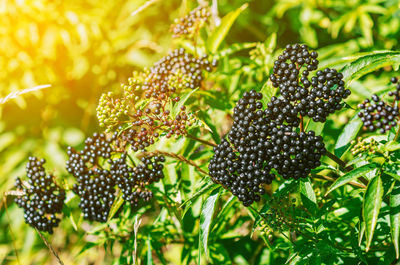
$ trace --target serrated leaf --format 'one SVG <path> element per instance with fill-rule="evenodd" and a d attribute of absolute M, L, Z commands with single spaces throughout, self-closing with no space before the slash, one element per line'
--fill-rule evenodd
<path fill-rule="evenodd" d="M 385 66 L 392 65 L 396 65 L 400 64 L 400 51 L 375 51 L 374 53 L 363 56 L 358 58 L 352 62 L 347 64 L 342 71 L 347 86 L 349 86 L 352 81 L 356 80 L 364 75 L 376 70 Z"/>
<path fill-rule="evenodd" d="M 370 247 L 377 222 L 382 202 L 383 194 L 384 192 L 381 177 L 378 175 L 370 181 L 368 185 L 363 199 L 362 212 L 366 227 L 365 231 L 366 239 L 366 251 L 368 251 Z"/>
<path fill-rule="evenodd" d="M 211 229 L 211 225 L 214 213 L 215 207 L 216 204 L 220 194 L 218 190 L 214 190 L 210 195 L 205 201 L 202 206 L 202 208 L 200 218 L 200 232 L 199 230 L 200 236 L 200 240 L 205 253 L 207 257 L 208 255 L 208 243 L 209 233 Z"/>
<path fill-rule="evenodd" d="M 151 236 L 149 233 L 146 242 L 147 240 L 147 263 L 148 265 L 152 265 L 153 263 L 152 255 L 151 244 L 150 239 L 151 241 Z"/>
<path fill-rule="evenodd" d="M 365 227 L 366 229 L 365 222 L 362 220 L 360 220 L 361 224 L 360 223 L 360 228 L 358 238 L 358 245 L 361 246 L 362 241 L 364 233 L 365 233 Z"/>
<path fill-rule="evenodd" d="M 278 90 L 277 88 L 272 86 L 272 84 L 269 80 L 265 82 L 260 92 L 262 93 L 263 97 L 261 100 L 261 103 L 262 101 L 264 107 L 266 107 L 268 103 L 269 101 L 270 103 L 271 98 L 276 95 L 276 94 Z"/>
<path fill-rule="evenodd" d="M 235 43 L 224 49 L 220 51 L 215 55 L 218 57 L 224 57 L 232 54 L 246 49 L 250 49 L 256 47 L 257 43 L 255 42 L 246 42 L 244 43 Z"/>
<path fill-rule="evenodd" d="M 288 180 L 287 180 L 279 186 L 276 190 L 273 195 L 275 197 L 285 196 L 286 195 L 297 185 L 298 181 L 299 180 L 290 179 Z"/>
<path fill-rule="evenodd" d="M 353 170 L 338 178 L 330 187 L 326 194 L 328 194 L 334 190 L 350 182 L 355 180 L 360 177 L 377 168 L 377 164 L 373 163 L 369 164 L 367 164 Z"/>
<path fill-rule="evenodd" d="M 114 201 L 111 208 L 109 212 L 109 215 L 107 220 L 110 221 L 112 219 L 119 209 L 124 202 L 124 199 L 122 197 L 122 191 L 120 190 L 118 194 L 114 200 Z"/>
<path fill-rule="evenodd" d="M 262 220 L 264 218 L 260 215 L 267 213 L 269 211 L 270 207 L 270 206 L 267 202 L 259 212 L 261 214 L 257 214 L 256 218 L 253 224 L 251 236 L 253 234 L 255 230 L 258 226 Z"/>
<path fill-rule="evenodd" d="M 234 11 L 231 12 L 222 18 L 221 23 L 213 32 L 209 38 L 207 42 L 207 47 L 208 49 L 211 53 L 215 53 L 218 49 L 220 45 L 225 38 L 230 29 L 237 18 L 243 10 L 247 8 L 248 4 L 246 3 Z"/>
<path fill-rule="evenodd" d="M 400 164 L 394 163 L 385 163 L 383 166 L 384 173 L 392 177 L 398 181 L 400 181 Z"/>
<path fill-rule="evenodd" d="M 399 246 L 400 224 L 400 182 L 396 180 L 395 186 L 390 195 L 390 228 L 392 240 L 395 249 L 396 255 L 396 259 L 399 259 Z"/>
<path fill-rule="evenodd" d="M 400 148 L 400 143 L 396 141 L 389 141 L 391 142 L 387 142 L 385 145 L 385 149 L 390 152 L 393 151 L 399 150 Z"/>
<path fill-rule="evenodd" d="M 351 246 L 354 252 L 361 261 L 362 261 L 366 264 L 368 264 L 367 260 L 366 260 L 360 247 L 358 244 L 358 239 L 355 233 L 354 229 L 352 230 L 351 231 Z"/>
<path fill-rule="evenodd" d="M 180 205 L 180 209 L 181 208 L 185 206 L 189 203 L 194 201 L 195 200 L 199 197 L 210 191 L 219 187 L 220 186 L 216 184 L 208 179 L 207 179 L 208 181 L 203 184 L 191 197 Z"/>
<path fill-rule="evenodd" d="M 349 148 L 351 141 L 355 139 L 360 129 L 362 128 L 363 124 L 361 120 L 358 116 L 357 113 L 347 124 L 339 136 L 335 146 L 335 150 L 334 151 L 335 155 L 339 157 L 340 158 L 346 151 Z"/>
<path fill-rule="evenodd" d="M 300 184 L 299 186 L 301 199 L 304 205 L 308 211 L 314 215 L 316 214 L 318 208 L 316 198 L 316 196 L 311 184 L 309 178 L 305 178 L 307 179 L 302 179 L 300 180 Z"/>

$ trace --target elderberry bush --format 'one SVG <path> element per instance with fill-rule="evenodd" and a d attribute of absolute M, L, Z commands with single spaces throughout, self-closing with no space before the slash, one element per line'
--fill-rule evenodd
<path fill-rule="evenodd" d="M 393 98 L 392 104 L 387 103 L 381 99 L 378 95 L 374 94 L 372 95 L 371 99 L 366 99 L 357 107 L 362 110 L 357 114 L 363 123 L 364 129 L 371 131 L 379 130 L 380 133 L 384 133 L 397 125 L 397 121 L 399 120 L 399 115 L 400 115 L 398 103 L 400 99 L 400 84 L 397 84 L 395 91 L 391 91 L 387 94 Z M 394 85 L 399 81 L 395 77 L 390 80 Z"/>
<path fill-rule="evenodd" d="M 17 190 L 23 193 L 23 195 L 18 196 L 15 200 L 18 206 L 24 209 L 24 214 L 25 222 L 41 231 L 44 231 L 52 234 L 55 227 L 57 227 L 61 220 L 61 219 L 56 216 L 61 213 L 64 204 L 65 196 L 65 190 L 56 184 L 54 180 L 54 176 L 46 173 L 44 167 L 45 160 L 34 157 L 29 157 L 29 161 L 26 166 L 26 174 L 29 180 L 24 184 L 20 177 L 16 179 L 15 186 Z"/>

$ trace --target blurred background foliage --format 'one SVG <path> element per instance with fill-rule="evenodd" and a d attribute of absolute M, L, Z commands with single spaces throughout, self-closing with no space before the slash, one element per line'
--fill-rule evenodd
<path fill-rule="evenodd" d="M 86 0 L 0 0 L 0 97 L 4 97 L 10 93 L 49 83 L 50 87 L 12 99 L 0 105 L 0 194 L 12 188 L 15 176 L 24 175 L 24 167 L 28 156 L 33 154 L 48 159 L 47 167 L 65 182 L 69 182 L 65 169 L 66 145 L 78 146 L 86 136 L 98 129 L 95 111 L 101 93 L 119 88 L 135 70 L 150 66 L 178 44 L 171 39 L 170 25 L 174 20 L 198 5 L 198 1 L 182 0 L 156 1 L 142 10 L 145 0 L 108 0 L 104 1 Z M 321 65 L 341 67 L 346 64 L 346 58 L 354 53 L 385 49 L 400 50 L 400 4 L 398 0 L 270 0 L 213 0 L 211 4 L 216 4 L 221 17 L 248 2 L 248 7 L 238 18 L 227 36 L 224 46 L 217 52 L 222 62 L 219 68 L 219 75 L 214 78 L 219 95 L 224 95 L 219 101 L 209 99 L 205 101 L 212 108 L 208 113 L 215 124 L 221 124 L 238 98 L 245 90 L 255 87 L 260 88 L 267 79 L 276 54 L 288 43 L 303 42 L 319 51 Z M 0 216 L 0 264 L 18 264 L 14 254 L 17 250 L 21 264 L 52 264 L 56 262 L 34 230 L 24 224 L 22 211 L 8 199 L 6 205 L 2 205 Z M 210 247 L 214 260 L 222 260 L 218 255 L 234 257 L 235 264 L 266 264 L 269 260 L 281 264 L 286 260 L 285 243 L 281 241 L 281 249 L 272 254 L 269 250 L 259 249 L 261 239 L 248 236 L 250 218 L 244 209 L 237 212 L 228 209 L 224 214 L 236 217 L 237 224 L 224 222 L 213 230 L 222 235 L 225 226 L 235 232 L 215 240 Z M 51 238 L 53 246 L 58 249 L 65 264 L 124 264 L 130 261 L 118 260 L 122 252 L 131 251 L 108 245 L 89 249 L 87 242 L 93 242 L 93 234 L 86 232 L 92 228 L 84 224 L 75 231 L 71 223 L 64 221 Z M 392 73 L 389 68 L 355 82 L 351 86 L 353 94 L 347 103 L 353 106 L 363 98 L 385 88 Z M 351 115 L 352 109 L 342 110 L 322 128 L 327 146 L 333 145 L 340 131 Z M 193 169 L 171 161 L 167 168 L 169 179 L 182 177 L 197 188 L 205 184 L 198 181 L 200 177 Z M 180 257 L 180 252 L 196 256 L 187 245 L 179 245 L 181 238 L 174 238 L 178 245 L 158 246 L 165 254 L 166 263 L 178 264 L 186 257 Z M 174 227 L 176 219 L 164 217 L 171 222 L 155 222 L 151 229 L 148 223 L 140 233 L 157 233 L 158 226 Z M 184 201 L 192 195 L 193 187 L 183 181 L 175 196 Z M 194 213 L 183 218 L 183 229 L 195 233 L 194 217 L 199 215 Z M 177 152 L 195 150 L 187 147 L 189 143 L 182 139 L 173 147 Z M 132 228 L 138 220 L 132 219 L 126 226 Z M 178 191 L 182 188 L 186 190 L 184 199 Z M 141 253 L 143 259 L 149 261 L 149 254 Z M 206 159 L 211 153 L 196 155 Z M 229 207 L 240 203 L 231 199 Z M 220 133 L 226 132 L 226 126 L 219 127 Z M 143 244 L 149 243 L 150 237 L 145 237 Z M 252 255 L 252 249 L 257 249 L 257 255 Z M 225 253 L 228 245 L 232 252 Z M 161 141 L 160 146 L 169 145 Z M 131 247 L 136 242 L 129 242 Z"/>

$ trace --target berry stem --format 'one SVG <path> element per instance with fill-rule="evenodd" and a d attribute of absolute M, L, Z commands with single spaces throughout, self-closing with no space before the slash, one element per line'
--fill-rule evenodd
<path fill-rule="evenodd" d="M 323 175 L 313 175 L 313 178 L 316 178 L 326 180 L 333 182 L 336 181 L 336 178 L 331 177 Z M 353 186 L 361 188 L 366 189 L 366 186 L 363 184 L 355 182 L 351 182 L 347 183 Z"/>
<path fill-rule="evenodd" d="M 292 231 L 297 232 L 301 235 L 310 240 L 315 242 L 317 240 L 311 237 L 306 234 L 302 233 L 300 230 L 296 229 L 288 224 L 287 224 L 290 228 Z M 252 206 L 247 206 L 254 211 L 263 219 L 268 222 L 268 221 L 261 212 L 260 212 Z M 282 235 L 294 244 L 296 243 L 290 239 L 282 232 L 281 233 Z"/>
<path fill-rule="evenodd" d="M 156 150 L 158 151 L 148 152 L 144 152 L 140 154 L 139 155 L 139 156 L 154 155 L 162 155 L 174 158 L 179 160 L 185 163 L 194 167 L 201 173 L 205 175 L 209 175 L 209 174 L 198 166 L 194 161 L 187 159 L 181 155 L 173 153 L 171 153 L 163 151 L 160 151 Z"/>
<path fill-rule="evenodd" d="M 8 210 L 7 203 L 7 199 L 5 195 L 5 193 L 2 200 L 2 202 L 4 205 L 7 217 L 9 221 L 8 224 L 10 231 L 10 233 L 12 241 L 12 246 L 13 246 L 16 257 L 16 259 L 19 265 L 21 264 L 19 258 L 18 252 L 15 243 L 15 236 L 11 226 L 11 219 Z M 1 206 L 0 208 L 1 210 Z"/>
<path fill-rule="evenodd" d="M 332 153 L 327 150 L 325 154 L 328 157 L 335 162 L 346 171 L 350 171 L 351 169 L 350 167 L 346 167 L 346 163 L 343 161 L 338 157 Z"/>
<path fill-rule="evenodd" d="M 51 245 L 47 240 L 35 226 L 35 229 L 45 244 L 56 258 L 58 260 L 59 264 L 64 265 L 64 264 L 57 253 Z"/>
<path fill-rule="evenodd" d="M 394 141 L 398 141 L 400 134 L 400 125 L 398 122 L 398 128 L 395 135 L 394 140 Z"/>
<path fill-rule="evenodd" d="M 201 139 L 189 134 L 187 134 L 186 137 L 193 140 L 197 141 L 209 146 L 215 147 L 218 145 L 214 143 L 203 139 Z"/>
<path fill-rule="evenodd" d="M 299 124 L 300 128 L 300 132 L 304 132 L 304 127 L 303 116 L 301 115 L 299 115 L 300 119 L 300 126 Z"/>

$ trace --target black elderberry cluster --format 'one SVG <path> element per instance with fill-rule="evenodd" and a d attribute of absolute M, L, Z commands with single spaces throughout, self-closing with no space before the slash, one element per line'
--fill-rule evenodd
<path fill-rule="evenodd" d="M 135 167 L 132 167 L 128 165 L 126 160 L 127 158 L 126 154 L 122 154 L 120 158 L 111 162 L 110 172 L 112 176 L 114 176 L 116 183 L 123 194 L 123 199 L 131 204 L 132 207 L 137 207 L 140 201 L 148 202 L 153 196 L 153 192 L 147 187 L 151 184 L 157 182 L 164 177 L 163 170 L 163 162 L 165 162 L 165 156 L 148 156 L 142 157 L 140 164 Z"/>
<path fill-rule="evenodd" d="M 234 122 L 227 139 L 223 139 L 220 145 L 214 148 L 214 155 L 209 164 L 209 172 L 213 180 L 231 191 L 246 206 L 259 200 L 264 191 L 263 184 L 270 184 L 276 176 L 270 170 L 274 169 L 286 179 L 291 177 L 296 179 L 307 176 L 313 168 L 319 166 L 321 157 L 326 152 L 322 137 L 316 135 L 311 131 L 307 133 L 303 132 L 298 133 L 295 129 L 299 124 L 299 119 L 286 108 L 286 99 L 273 98 L 267 109 L 263 110 L 262 95 L 253 90 L 244 94 L 234 109 Z"/>
<path fill-rule="evenodd" d="M 116 196 L 117 187 L 122 191 L 124 200 L 132 205 L 132 207 L 136 207 L 141 200 L 145 202 L 149 201 L 153 195 L 148 186 L 164 177 L 162 169 L 165 158 L 162 156 L 146 156 L 142 158 L 142 162 L 138 166 L 128 164 L 127 155 L 124 151 L 119 150 L 119 146 L 124 146 L 123 139 L 119 138 L 116 133 L 109 138 L 104 134 L 95 133 L 92 137 L 87 137 L 83 150 L 77 151 L 70 147 L 68 149 L 68 153 L 69 159 L 66 165 L 67 171 L 73 175 L 77 181 L 72 190 L 80 197 L 79 206 L 83 213 L 84 218 L 91 221 L 106 222 L 109 216 L 110 211 Z"/>
<path fill-rule="evenodd" d="M 65 198 L 65 190 L 56 184 L 52 175 L 46 174 L 43 164 L 46 163 L 44 159 L 39 159 L 35 157 L 30 157 L 26 167 L 26 172 L 28 179 L 29 177 L 28 183 L 23 183 L 20 178 L 16 178 L 15 186 L 17 190 L 23 193 L 23 195 L 17 197 L 15 200 L 18 206 L 24 209 L 24 216 L 26 223 L 36 228 L 41 231 L 45 231 L 51 234 L 53 233 L 53 228 L 57 227 L 60 221 L 60 220 L 56 215 L 61 213 Z"/>
<path fill-rule="evenodd" d="M 274 63 L 273 72 L 270 77 L 273 86 L 278 88 L 282 97 L 288 101 L 287 107 L 293 116 L 300 115 L 304 117 L 307 116 L 318 122 L 325 122 L 328 115 L 342 108 L 342 100 L 348 97 L 351 92 L 344 87 L 343 75 L 334 69 L 327 68 L 323 70 L 318 70 L 314 76 L 310 78 L 310 73 L 317 70 L 319 63 L 317 59 L 318 55 L 315 51 L 310 52 L 306 45 L 293 44 L 295 45 L 287 45 L 286 48 Z"/>
<path fill-rule="evenodd" d="M 115 151 L 112 144 L 116 137 L 115 133 L 109 140 L 104 133 L 95 133 L 92 137 L 88 137 L 85 141 L 85 145 L 83 150 L 77 151 L 70 147 L 67 152 L 69 159 L 66 164 L 67 171 L 75 177 L 78 183 L 74 184 L 73 190 L 80 198 L 79 206 L 83 213 L 85 219 L 92 221 L 106 222 L 112 205 L 115 198 L 115 180 L 107 169 L 102 167 L 104 161 L 111 158 L 111 156 Z"/>
<path fill-rule="evenodd" d="M 173 34 L 174 39 L 183 35 L 189 36 L 195 34 L 207 21 L 210 16 L 211 15 L 208 7 L 204 6 L 205 7 L 199 6 L 193 10 L 187 15 L 179 19 L 176 19 L 175 22 L 171 27 Z"/>
<path fill-rule="evenodd" d="M 392 127 L 396 126 L 399 119 L 399 108 L 398 103 L 400 99 L 400 84 L 397 84 L 395 91 L 391 91 L 387 94 L 394 99 L 391 106 L 381 99 L 378 95 L 374 94 L 371 99 L 365 99 L 363 103 L 359 104 L 358 107 L 361 111 L 358 114 L 363 123 L 365 129 L 371 131 L 379 130 L 380 134 L 390 130 Z M 397 78 L 393 77 L 390 81 L 394 84 L 398 83 Z"/>
<path fill-rule="evenodd" d="M 187 52 L 184 48 L 180 48 L 171 52 L 166 56 L 157 61 L 150 70 L 151 83 L 145 83 L 144 86 L 147 98 L 154 97 L 160 97 L 164 93 L 168 95 L 175 92 L 178 86 L 179 89 L 186 88 L 194 89 L 200 86 L 203 79 L 203 71 L 211 72 L 213 67 L 217 66 L 217 61 L 215 60 L 209 61 L 207 54 L 199 58 Z M 184 78 L 185 82 L 180 84 L 177 82 L 180 78 Z"/>

